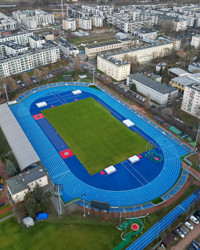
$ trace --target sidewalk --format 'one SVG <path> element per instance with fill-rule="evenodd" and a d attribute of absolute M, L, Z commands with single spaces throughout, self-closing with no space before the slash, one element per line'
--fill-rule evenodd
<path fill-rule="evenodd" d="M 195 225 L 194 229 L 189 232 L 184 239 L 180 239 L 182 240 L 175 246 L 171 247 L 171 250 L 182 250 L 186 249 L 186 246 L 190 244 L 192 241 L 193 240 L 199 236 L 200 232 L 200 224 L 196 225 Z"/>

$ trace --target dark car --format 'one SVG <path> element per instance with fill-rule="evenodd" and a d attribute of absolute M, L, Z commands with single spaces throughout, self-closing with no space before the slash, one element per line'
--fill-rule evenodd
<path fill-rule="evenodd" d="M 193 240 L 193 244 L 194 242 L 199 248 L 200 246 L 200 242 L 196 240 Z"/>
<path fill-rule="evenodd" d="M 0 207 L 4 206 L 6 204 L 4 203 L 0 203 Z"/>

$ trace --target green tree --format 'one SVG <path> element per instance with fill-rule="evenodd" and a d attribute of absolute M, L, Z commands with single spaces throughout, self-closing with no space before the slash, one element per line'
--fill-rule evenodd
<path fill-rule="evenodd" d="M 5 163 L 5 168 L 8 175 L 9 176 L 15 176 L 18 172 L 17 168 L 16 168 L 12 162 L 8 159 L 7 159 Z"/>
<path fill-rule="evenodd" d="M 135 92 L 136 92 L 137 88 L 136 90 L 136 85 L 134 84 L 132 84 L 130 89 Z"/>
<path fill-rule="evenodd" d="M 24 207 L 27 212 L 28 213 L 30 217 L 34 218 L 36 217 L 37 209 L 37 204 L 33 194 L 31 193 L 33 192 L 29 192 L 25 195 L 24 200 Z"/>

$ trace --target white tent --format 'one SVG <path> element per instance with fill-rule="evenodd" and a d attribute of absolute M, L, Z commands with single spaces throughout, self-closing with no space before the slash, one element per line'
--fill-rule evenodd
<path fill-rule="evenodd" d="M 34 220 L 30 217 L 25 217 L 23 220 L 23 224 L 27 227 L 35 226 L 34 225 Z"/>
<path fill-rule="evenodd" d="M 135 125 L 131 120 L 127 119 L 125 120 L 122 121 L 122 122 L 125 126 L 130 127 Z"/>
<path fill-rule="evenodd" d="M 113 173 L 116 172 L 116 168 L 114 166 L 110 166 L 104 169 L 104 170 L 108 175 Z"/>
<path fill-rule="evenodd" d="M 36 105 L 39 109 L 40 108 L 47 106 L 47 103 L 43 101 L 44 102 L 36 103 Z"/>
<path fill-rule="evenodd" d="M 75 90 L 71 92 L 75 95 L 81 94 L 83 92 L 80 90 Z"/>
<path fill-rule="evenodd" d="M 135 155 L 133 156 L 129 158 L 128 157 L 129 162 L 134 163 L 140 160 L 141 159 L 137 156 Z"/>

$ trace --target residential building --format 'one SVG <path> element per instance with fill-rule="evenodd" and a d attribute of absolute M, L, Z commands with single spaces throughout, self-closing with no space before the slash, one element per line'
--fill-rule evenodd
<path fill-rule="evenodd" d="M 190 74 L 189 72 L 188 75 L 172 78 L 170 82 L 169 83 L 169 84 L 183 92 L 185 90 L 186 86 L 188 86 L 194 83 L 199 82 L 200 77 L 200 73 Z"/>
<path fill-rule="evenodd" d="M 39 25 L 40 26 L 46 26 L 52 24 L 56 23 L 55 22 L 54 14 L 50 13 L 37 9 L 38 10 L 22 10 L 24 11 L 19 10 L 14 12 L 12 12 L 12 15 L 15 20 L 20 23 L 28 29 L 31 30 L 37 29 Z"/>
<path fill-rule="evenodd" d="M 24 53 L 24 52 L 28 51 L 28 47 L 26 46 L 21 45 L 13 42 L 11 41 L 7 41 L 9 42 L 2 43 L 0 46 L 3 46 L 4 47 L 3 50 L 5 53 L 1 54 L 0 55 L 6 56 L 5 55 L 9 56 L 12 55 L 12 56 L 16 55 L 20 53 Z"/>
<path fill-rule="evenodd" d="M 52 63 L 54 63 L 60 60 L 60 51 L 58 45 L 51 41 L 49 41 L 40 48 L 41 49 L 31 49 L 27 51 L 24 53 L 20 53 L 14 56 L 10 55 L 5 55 L 0 58 L 0 77 L 6 77 L 24 72 L 25 71 L 33 69 L 37 67 L 38 67 Z"/>
<path fill-rule="evenodd" d="M 156 39 L 157 37 L 157 32 L 156 30 L 144 29 L 139 29 L 141 30 L 136 30 L 132 32 L 132 35 L 138 37 L 140 39 Z"/>
<path fill-rule="evenodd" d="M 10 196 L 12 200 L 16 203 L 23 201 L 25 196 L 26 195 L 28 191 L 32 191 L 38 184 L 41 187 L 48 185 L 48 179 L 46 174 L 44 170 L 39 166 L 38 166 L 31 169 L 29 169 L 17 175 L 6 180 L 7 185 L 7 189 Z"/>
<path fill-rule="evenodd" d="M 59 45 L 60 49 L 62 52 L 64 54 L 68 56 L 77 56 L 75 55 L 79 54 L 79 50 L 75 45 L 63 38 L 61 38 L 60 41 Z"/>
<path fill-rule="evenodd" d="M 118 81 L 121 81 L 126 79 L 127 75 L 131 74 L 130 73 L 130 63 L 125 61 L 126 62 L 124 62 L 120 60 L 116 60 L 116 59 L 111 57 L 110 59 L 108 56 L 108 58 L 100 56 L 97 56 L 97 68 L 103 72 L 110 76 L 114 79 Z"/>
<path fill-rule="evenodd" d="M 18 44 L 25 45 L 27 45 L 29 42 L 29 36 L 33 35 L 33 32 L 26 32 L 28 33 L 22 32 L 18 32 L 18 33 L 6 35 L 7 36 L 0 36 L 0 43 L 3 43 L 8 41 L 12 41 Z"/>
<path fill-rule="evenodd" d="M 199 114 L 200 100 L 200 82 L 198 79 L 197 81 L 185 87 L 185 89 L 182 102 L 181 109 L 186 112 L 198 118 L 199 120 L 200 116 Z"/>
<path fill-rule="evenodd" d="M 82 29 L 85 30 L 91 30 L 92 28 L 92 19 L 87 17 L 83 17 L 85 18 L 78 18 L 77 21 L 78 25 L 77 26 Z"/>
<path fill-rule="evenodd" d="M 169 68 L 168 71 L 169 74 L 172 78 L 182 76 L 189 75 L 191 74 L 186 71 L 180 68 Z"/>
<path fill-rule="evenodd" d="M 191 46 L 194 46 L 195 49 L 198 49 L 200 46 L 200 35 L 194 35 L 196 36 L 192 36 L 191 42 Z"/>
<path fill-rule="evenodd" d="M 67 18 L 63 20 L 63 30 L 67 30 L 74 31 L 76 30 L 76 20 L 73 18 Z"/>
<path fill-rule="evenodd" d="M 5 31 L 10 31 L 17 30 L 18 27 L 17 22 L 10 17 L 7 16 L 1 12 L 0 13 L 0 30 Z"/>
<path fill-rule="evenodd" d="M 43 32 L 43 35 L 46 41 L 53 41 L 55 38 L 53 33 L 49 32 L 45 32 L 44 34 Z"/>
<path fill-rule="evenodd" d="M 92 20 L 92 25 L 95 27 L 103 27 L 103 25 L 104 17 L 99 16 L 97 15 L 93 15 Z"/>
<path fill-rule="evenodd" d="M 174 101 L 175 99 L 178 95 L 178 91 L 177 89 L 172 87 L 167 84 L 161 83 L 145 76 L 145 75 L 138 73 L 130 75 L 127 78 L 127 86 L 131 86 L 131 85 L 135 84 L 136 88 L 138 92 L 145 96 L 149 95 L 152 101 L 153 101 L 161 105 L 166 105 Z"/>
<path fill-rule="evenodd" d="M 36 35 L 32 35 L 30 36 L 29 37 L 29 41 L 30 47 L 34 49 L 36 48 L 40 48 L 46 43 L 45 39 L 41 36 Z"/>

